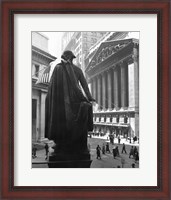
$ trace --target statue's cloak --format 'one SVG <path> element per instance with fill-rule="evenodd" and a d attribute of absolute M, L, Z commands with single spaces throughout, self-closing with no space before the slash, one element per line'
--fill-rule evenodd
<path fill-rule="evenodd" d="M 51 140 L 54 140 L 57 145 L 62 145 L 64 144 L 70 148 L 72 148 L 73 144 L 79 144 L 80 147 L 88 144 L 85 144 L 87 136 L 87 131 L 93 130 L 93 124 L 92 105 L 83 94 L 79 86 L 77 78 L 77 67 L 73 67 L 73 65 L 69 64 L 59 63 L 55 68 L 52 75 L 48 89 L 48 92 L 45 103 L 45 137 Z"/>

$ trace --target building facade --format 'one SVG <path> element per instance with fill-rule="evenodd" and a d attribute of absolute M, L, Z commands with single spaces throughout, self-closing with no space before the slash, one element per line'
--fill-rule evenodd
<path fill-rule="evenodd" d="M 74 61 L 76 65 L 80 67 L 83 71 L 85 70 L 85 66 L 84 63 L 85 57 L 88 53 L 90 48 L 95 44 L 98 43 L 99 39 L 100 39 L 107 33 L 105 32 L 65 32 L 62 38 L 62 51 L 66 50 L 70 50 L 75 54 L 76 58 Z"/>
<path fill-rule="evenodd" d="M 47 92 L 48 83 L 44 82 L 37 84 L 37 82 L 44 72 L 49 66 L 50 63 L 56 59 L 57 58 L 48 53 L 48 38 L 44 35 L 41 34 L 37 32 L 32 32 L 32 141 L 34 142 L 38 142 L 44 140 L 45 118 L 45 100 Z"/>
<path fill-rule="evenodd" d="M 123 39 L 121 40 L 107 40 L 101 43 L 96 50 L 89 53 L 89 56 L 87 56 L 86 75 L 89 81 L 90 86 L 92 94 L 98 104 L 98 108 L 94 112 L 94 133 L 110 134 L 114 133 L 117 135 L 121 135 L 125 137 L 133 137 L 135 136 L 139 137 L 139 40 L 135 39 Z"/>
<path fill-rule="evenodd" d="M 129 37 L 129 32 L 105 32 L 105 35 L 104 33 L 103 37 L 100 38 L 97 43 L 91 46 L 87 54 L 86 54 L 84 62 L 85 62 L 85 66 L 88 66 L 89 63 L 94 55 L 94 54 L 101 44 L 101 43 L 112 40 L 118 40 L 125 39 Z"/>

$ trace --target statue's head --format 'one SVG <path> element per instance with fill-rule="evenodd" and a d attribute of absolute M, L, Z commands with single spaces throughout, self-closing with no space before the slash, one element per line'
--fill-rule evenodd
<path fill-rule="evenodd" d="M 63 59 L 66 61 L 68 61 L 72 62 L 73 59 L 77 57 L 73 54 L 73 52 L 68 50 L 66 51 L 64 51 L 61 57 Z"/>

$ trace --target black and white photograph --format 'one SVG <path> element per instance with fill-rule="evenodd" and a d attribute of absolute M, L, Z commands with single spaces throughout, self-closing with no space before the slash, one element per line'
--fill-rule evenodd
<path fill-rule="evenodd" d="M 139 157 L 141 138 L 141 132 L 139 132 L 139 46 L 140 32 L 128 31 L 115 31 L 111 32 L 107 31 L 79 32 L 55 32 L 31 31 L 32 59 L 32 144 L 32 156 L 31 160 L 32 164 L 32 168 L 139 168 L 140 159 Z"/>

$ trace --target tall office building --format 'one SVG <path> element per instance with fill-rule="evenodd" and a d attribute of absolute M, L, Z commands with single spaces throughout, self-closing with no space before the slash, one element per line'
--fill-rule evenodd
<path fill-rule="evenodd" d="M 88 53 L 90 48 L 95 44 L 98 43 L 99 39 L 100 39 L 108 32 L 65 32 L 62 38 L 62 51 L 67 50 L 71 50 L 75 54 L 76 58 L 74 61 L 77 66 L 78 66 L 84 71 L 85 66 L 84 63 L 85 57 Z"/>

